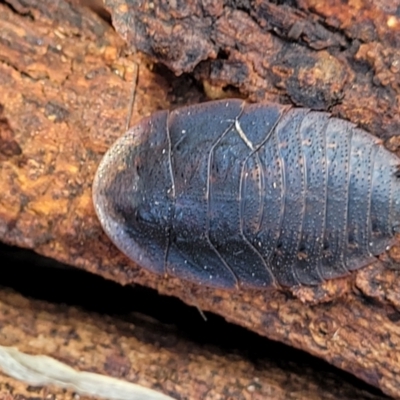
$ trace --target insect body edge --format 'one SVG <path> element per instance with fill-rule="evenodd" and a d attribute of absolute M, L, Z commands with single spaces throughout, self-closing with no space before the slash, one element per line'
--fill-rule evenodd
<path fill-rule="evenodd" d="M 268 287 L 276 282 L 282 286 L 309 285 L 344 275 L 369 263 L 389 245 L 400 225 L 400 182 L 397 171 L 399 159 L 383 147 L 376 138 L 348 122 L 332 117 L 327 113 L 273 104 L 247 104 L 239 100 L 222 100 L 183 108 L 169 112 L 158 112 L 132 128 L 113 145 L 101 162 L 93 184 L 93 199 L 96 212 L 106 233 L 121 251 L 143 267 L 157 273 L 165 273 L 200 284 L 227 289 Z"/>

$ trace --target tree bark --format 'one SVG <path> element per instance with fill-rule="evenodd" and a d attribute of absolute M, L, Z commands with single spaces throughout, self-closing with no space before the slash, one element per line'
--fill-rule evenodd
<path fill-rule="evenodd" d="M 177 78 L 153 65 L 153 61 L 161 61 L 176 73 L 191 72 L 204 83 L 208 93 L 220 96 L 236 90 L 254 100 L 266 99 L 331 111 L 356 123 L 384 139 L 391 150 L 398 149 L 399 107 L 399 19 L 390 6 L 380 8 L 378 3 L 370 3 L 357 9 L 331 1 L 327 3 L 301 1 L 299 7 L 256 1 L 251 4 L 245 1 L 221 8 L 221 2 L 169 2 L 169 8 L 162 2 L 140 2 L 141 8 L 135 9 L 122 2 L 106 2 L 117 28 L 129 43 L 149 55 L 128 56 L 129 49 L 104 21 L 89 12 L 63 1 L 7 0 L 0 4 L 0 241 L 27 248 L 123 284 L 141 284 L 218 314 L 257 333 L 309 352 L 381 389 L 389 395 L 400 399 L 400 282 L 398 270 L 386 267 L 399 259 L 399 246 L 381 256 L 377 263 L 341 279 L 327 282 L 319 287 L 259 292 L 228 292 L 197 287 L 170 277 L 160 277 L 143 270 L 117 251 L 102 231 L 94 212 L 91 197 L 91 184 L 97 166 L 106 149 L 124 132 L 135 60 L 141 65 L 132 123 L 153 111 L 201 101 L 205 98 L 189 76 Z M 241 375 L 242 370 L 217 370 L 219 378 Z M 179 391 L 177 386 L 170 390 L 184 398 L 197 398 Z M 130 24 L 134 19 L 138 34 L 133 35 Z"/>
<path fill-rule="evenodd" d="M 2 346 L 17 346 L 19 351 L 26 354 L 51 357 L 69 365 L 77 371 L 88 371 L 149 387 L 169 395 L 174 399 L 214 400 L 227 399 L 259 400 L 268 398 L 275 399 L 338 399 L 383 400 L 385 396 L 377 394 L 370 394 L 364 389 L 357 389 L 333 374 L 324 370 L 316 371 L 306 365 L 275 361 L 267 357 L 259 358 L 257 366 L 240 353 L 217 349 L 208 345 L 201 346 L 184 337 L 172 325 L 165 325 L 138 315 L 112 317 L 87 312 L 71 307 L 50 304 L 36 300 L 30 300 L 7 290 L 0 290 L 0 340 L 0 358 L 3 352 Z M 7 381 L 14 389 L 14 394 L 26 392 L 28 385 L 0 376 L 0 394 L 4 389 L 4 385 Z M 46 389 L 49 393 L 58 394 L 59 390 L 53 386 Z M 72 398 L 71 391 L 67 391 L 64 398 Z M 114 385 L 114 394 L 117 394 L 118 385 Z M 43 393 L 43 389 L 35 388 L 36 392 Z M 11 318 L 15 323 L 9 324 Z"/>
<path fill-rule="evenodd" d="M 234 0 L 227 5 L 217 0 L 210 0 L 133 2 L 122 0 L 105 0 L 116 28 L 131 46 L 147 54 L 158 62 L 162 62 L 177 74 L 193 71 L 197 77 L 213 87 L 220 96 L 224 88 L 234 87 L 251 100 L 267 100 L 293 104 L 318 110 L 329 110 L 335 115 L 348 119 L 380 137 L 387 138 L 398 136 L 400 121 L 398 109 L 400 81 L 400 32 L 399 1 L 383 1 L 377 0 L 348 3 L 338 0 L 321 1 L 311 0 L 300 0 L 273 2 L 262 0 Z"/>

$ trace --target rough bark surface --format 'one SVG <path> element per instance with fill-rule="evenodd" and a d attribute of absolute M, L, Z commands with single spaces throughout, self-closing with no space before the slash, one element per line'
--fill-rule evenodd
<path fill-rule="evenodd" d="M 309 352 L 353 374 L 396 398 L 400 398 L 400 276 L 396 268 L 387 268 L 388 260 L 400 260 L 400 249 L 395 247 L 375 264 L 345 278 L 328 282 L 317 288 L 302 288 L 292 293 L 275 290 L 264 292 L 228 292 L 206 289 L 148 273 L 121 255 L 103 233 L 94 213 L 91 198 L 91 183 L 99 161 L 106 150 L 123 132 L 128 111 L 134 58 L 126 57 L 123 41 L 99 18 L 64 1 L 10 0 L 0 2 L 0 241 L 27 248 L 124 284 L 137 283 L 155 288 L 162 293 L 176 296 L 191 305 L 194 301 L 204 310 L 209 310 L 263 335 Z M 236 3 L 220 8 L 221 2 L 168 2 L 169 10 L 165 2 L 142 2 L 139 10 L 134 10 L 134 4 L 107 1 L 117 28 L 131 41 L 128 33 L 133 11 L 138 15 L 136 46 L 157 60 L 161 60 L 177 73 L 193 70 L 211 88 L 236 87 L 253 99 L 267 99 L 332 110 L 335 114 L 348 118 L 387 140 L 388 147 L 394 151 L 398 148 L 400 71 L 399 37 L 400 21 L 390 1 L 385 7 L 371 2 L 350 7 L 334 1 L 311 4 L 303 0 L 300 8 L 257 1 Z M 197 102 L 204 99 L 190 79 L 157 74 L 148 59 L 140 57 L 141 66 L 133 122 L 157 109 Z M 195 49 L 195 54 L 187 53 L 182 37 Z M 193 34 L 182 36 L 190 28 Z"/>
<path fill-rule="evenodd" d="M 49 304 L 44 302 L 29 300 L 8 290 L 0 290 L 0 338 L 2 346 L 16 346 L 23 353 L 46 355 L 58 359 L 77 370 L 88 371 L 110 376 L 152 388 L 169 395 L 176 399 L 205 399 L 209 400 L 226 399 L 260 400 L 269 398 L 274 399 L 335 399 L 350 400 L 356 398 L 362 400 L 383 400 L 384 396 L 370 394 L 341 381 L 335 376 L 325 371 L 317 372 L 303 365 L 280 365 L 268 359 L 260 360 L 257 366 L 241 357 L 240 354 L 231 353 L 206 346 L 201 347 L 187 339 L 181 338 L 178 331 L 172 327 L 131 315 L 128 322 L 119 317 L 106 317 L 92 313 L 88 313 L 75 308 Z M 11 325 L 7 322 L 11 319 L 18 323 Z M 25 386 L 20 384 L 21 390 Z"/>
<path fill-rule="evenodd" d="M 40 400 L 44 399 L 51 400 L 77 400 L 77 395 L 73 390 L 69 390 L 53 387 L 35 387 L 4 375 L 0 373 L 0 400 Z M 85 396 L 79 396 L 79 400 L 94 400 L 93 397 Z"/>
<path fill-rule="evenodd" d="M 264 1 L 235 0 L 224 2 L 218 0 L 162 1 L 105 0 L 116 28 L 131 46 L 150 55 L 154 59 L 165 64 L 177 74 L 194 71 L 199 78 L 214 86 L 221 88 L 232 86 L 239 88 L 241 92 L 253 100 L 266 99 L 308 107 L 318 110 L 330 110 L 335 114 L 356 123 L 377 135 L 386 138 L 399 134 L 400 116 L 398 112 L 400 85 L 400 1 L 380 0 L 349 2 L 338 0 L 321 1 L 313 0 Z"/>

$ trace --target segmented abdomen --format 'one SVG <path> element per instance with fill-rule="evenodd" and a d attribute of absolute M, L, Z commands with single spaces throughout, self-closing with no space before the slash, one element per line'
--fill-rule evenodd
<path fill-rule="evenodd" d="M 241 286 L 258 287 L 266 286 L 275 280 L 282 285 L 314 284 L 323 280 L 341 276 L 370 262 L 374 256 L 384 250 L 393 234 L 393 219 L 398 215 L 393 196 L 399 185 L 395 175 L 398 159 L 382 147 L 377 139 L 348 122 L 333 118 L 329 114 L 275 105 L 245 105 L 238 101 L 211 103 L 202 107 L 172 112 L 168 118 L 172 179 L 175 190 L 171 234 L 166 265 L 169 272 L 186 279 L 209 282 L 218 286 L 232 286 L 237 281 Z M 188 123 L 188 110 L 192 121 L 197 123 Z"/>

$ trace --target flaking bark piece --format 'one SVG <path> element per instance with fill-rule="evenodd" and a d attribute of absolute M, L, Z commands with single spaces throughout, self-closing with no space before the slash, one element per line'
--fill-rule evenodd
<path fill-rule="evenodd" d="M 309 107 L 319 110 L 331 110 L 334 114 L 351 120 L 379 136 L 387 138 L 400 133 L 400 117 L 397 101 L 400 91 L 400 23 L 395 1 L 390 5 L 377 0 L 355 5 L 336 0 L 327 1 L 303 0 L 297 2 L 239 1 L 225 3 L 218 1 L 170 1 L 135 2 L 124 0 L 105 0 L 105 4 L 110 12 L 114 26 L 131 47 L 147 54 L 155 61 L 165 64 L 177 75 L 194 71 L 195 75 L 208 86 L 220 88 L 209 92 L 222 94 L 223 90 L 234 87 L 253 100 L 267 99 Z"/>

